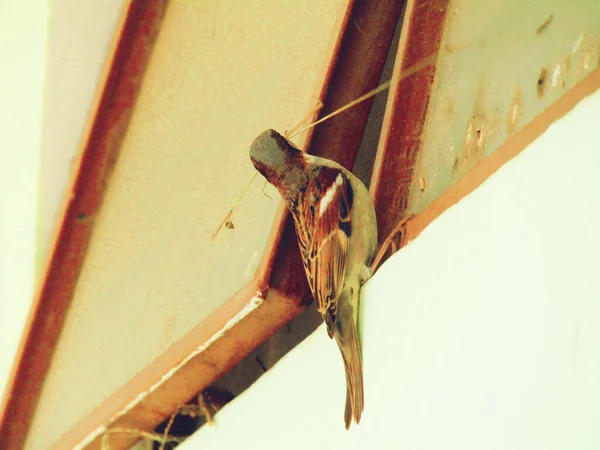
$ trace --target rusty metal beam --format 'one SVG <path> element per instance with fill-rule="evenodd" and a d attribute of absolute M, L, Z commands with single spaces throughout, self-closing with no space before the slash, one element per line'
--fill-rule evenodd
<path fill-rule="evenodd" d="M 407 206 L 409 191 L 413 181 L 413 173 L 422 145 L 422 138 L 429 101 L 435 77 L 437 54 L 441 41 L 448 4 L 448 0 L 408 0 L 406 9 L 404 23 L 401 34 L 378 150 L 371 180 L 370 190 L 373 195 L 378 219 L 379 240 L 383 240 L 403 217 Z"/>

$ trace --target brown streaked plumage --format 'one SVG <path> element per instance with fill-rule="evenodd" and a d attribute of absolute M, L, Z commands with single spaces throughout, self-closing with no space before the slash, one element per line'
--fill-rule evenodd
<path fill-rule="evenodd" d="M 377 243 L 377 228 L 373 203 L 367 189 L 352 173 L 333 161 L 305 154 L 274 130 L 267 130 L 257 137 L 251 146 L 250 157 L 257 170 L 279 190 L 293 217 L 305 270 L 310 288 L 326 324 L 329 337 L 335 339 L 340 349 L 345 367 L 347 391 L 344 421 L 348 429 L 352 419 L 359 423 L 364 406 L 362 359 L 358 334 L 358 312 L 359 292 L 362 285 L 370 276 L 368 266 L 373 258 Z"/>

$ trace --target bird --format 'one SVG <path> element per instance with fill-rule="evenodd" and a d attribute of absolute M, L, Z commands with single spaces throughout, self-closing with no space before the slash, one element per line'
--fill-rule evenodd
<path fill-rule="evenodd" d="M 344 416 L 345 428 L 349 429 L 352 419 L 359 424 L 364 407 L 363 368 L 358 328 L 359 296 L 361 287 L 371 276 L 370 264 L 373 259 L 378 242 L 376 216 L 373 201 L 367 189 L 359 179 L 344 167 L 334 161 L 305 153 L 276 131 L 269 129 L 260 134 L 251 145 L 250 158 L 254 166 L 280 193 L 293 218 L 302 259 L 309 286 L 318 309 L 324 320 L 329 338 L 334 338 L 340 350 L 345 368 L 346 382 L 346 400 Z"/>

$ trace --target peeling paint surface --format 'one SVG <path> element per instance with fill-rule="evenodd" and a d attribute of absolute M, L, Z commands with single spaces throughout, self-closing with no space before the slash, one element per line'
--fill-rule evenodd
<path fill-rule="evenodd" d="M 574 2 L 533 0 L 525 5 L 517 0 L 489 1 L 483 9 L 481 1 L 457 0 L 450 3 L 436 70 L 436 81 L 427 113 L 421 153 L 415 172 L 407 212 L 416 214 L 476 165 L 479 160 L 490 155 L 505 141 L 597 67 L 600 54 L 600 2 L 579 0 Z M 422 177 L 428 180 L 427 189 L 419 189 Z"/>

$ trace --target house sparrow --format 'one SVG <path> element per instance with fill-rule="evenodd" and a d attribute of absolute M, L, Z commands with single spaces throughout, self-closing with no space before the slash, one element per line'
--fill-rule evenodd
<path fill-rule="evenodd" d="M 359 424 L 364 405 L 362 360 L 358 334 L 358 312 L 359 292 L 362 285 L 371 275 L 368 265 L 373 258 L 377 244 L 377 232 L 376 217 L 372 200 L 364 184 L 345 168 L 333 161 L 304 153 L 294 146 L 285 138 L 274 130 L 267 130 L 258 136 L 251 146 L 250 157 L 256 169 L 272 184 L 278 189 L 293 217 L 302 258 L 309 285 L 318 309 L 325 321 L 329 337 L 335 339 L 340 349 L 345 367 L 347 390 L 345 412 L 345 425 L 348 430 L 352 418 Z"/>

